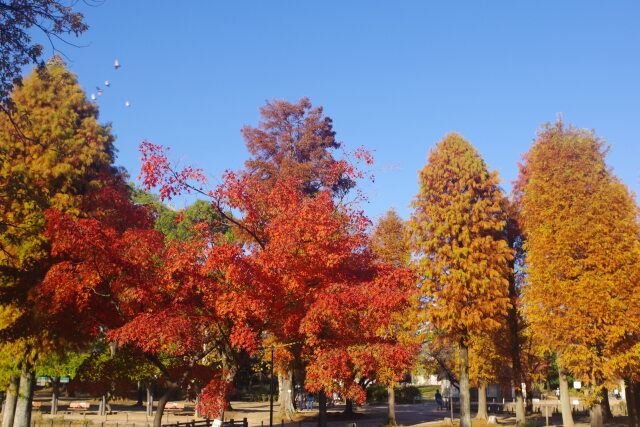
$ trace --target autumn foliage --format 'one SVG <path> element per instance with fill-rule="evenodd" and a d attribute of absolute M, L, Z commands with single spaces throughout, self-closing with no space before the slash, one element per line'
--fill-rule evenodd
<path fill-rule="evenodd" d="M 638 290 L 639 231 L 637 219 L 638 211 L 631 194 L 605 163 L 606 147 L 604 142 L 592 133 L 566 126 L 560 122 L 542 129 L 523 163 L 518 184 L 526 242 L 528 282 L 525 288 L 526 314 L 533 327 L 545 335 L 547 345 L 558 352 L 564 366 L 599 393 L 606 382 L 637 369 L 639 295 Z M 592 401 L 600 401 L 595 395 Z"/>
<path fill-rule="evenodd" d="M 518 426 L 524 423 L 523 382 L 528 390 L 554 351 L 561 366 L 588 386 L 596 426 L 607 385 L 623 377 L 640 400 L 640 250 L 638 212 L 634 196 L 606 164 L 606 144 L 594 134 L 558 123 L 544 127 L 523 161 L 512 201 L 504 196 L 496 172 L 491 172 L 476 149 L 459 134 L 447 134 L 430 152 L 420 177 L 409 223 L 391 209 L 374 226 L 361 209 L 358 182 L 368 176 L 373 157 L 363 147 L 349 152 L 336 137 L 332 120 L 306 98 L 294 103 L 274 99 L 260 109 L 261 122 L 241 129 L 250 155 L 241 169 L 224 171 L 219 184 L 211 187 L 202 169 L 173 166 L 170 149 L 147 141 L 140 144 L 142 190 L 126 183 L 126 173 L 113 165 L 115 152 L 109 127 L 98 123 L 98 112 L 58 57 L 12 92 L 12 114 L 0 114 L 0 333 L 2 381 L 15 383 L 20 369 L 27 385 L 36 360 L 61 360 L 68 350 L 85 351 L 76 384 L 102 395 L 122 396 L 136 381 L 155 376 L 166 391 L 160 398 L 154 424 L 160 427 L 164 405 L 180 390 L 195 398 L 204 416 L 218 417 L 226 409 L 237 371 L 251 357 L 265 361 L 273 350 L 275 373 L 281 378 L 282 417 L 291 416 L 293 403 L 282 390 L 295 381 L 324 398 L 334 392 L 351 401 L 363 402 L 365 381 L 391 386 L 413 367 L 421 345 L 429 345 L 433 357 L 454 382 L 453 365 L 458 364 L 462 425 L 470 426 L 470 382 L 479 388 L 497 380 L 515 387 Z M 182 212 L 173 211 L 162 202 L 190 193 L 204 198 Z"/>
<path fill-rule="evenodd" d="M 325 149 L 337 147 L 326 121 L 318 117 L 319 110 L 313 110 L 302 120 L 300 115 L 310 108 L 307 100 L 293 106 L 277 101 L 262 110 L 266 121 L 258 130 L 245 128 L 244 133 L 256 158 L 247 162 L 247 170 L 226 173 L 222 186 L 208 193 L 214 205 L 223 216 L 228 211 L 239 212 L 235 217 L 225 216 L 243 243 L 245 260 L 266 291 L 261 302 L 268 308 L 266 330 L 280 343 L 296 342 L 307 367 L 307 386 L 308 390 L 337 391 L 347 397 L 361 401 L 365 395 L 355 381 L 355 376 L 373 372 L 383 359 L 391 363 L 406 363 L 411 357 L 409 348 L 395 348 L 395 339 L 383 333 L 391 312 L 406 305 L 413 286 L 411 272 L 375 262 L 372 253 L 367 249 L 369 220 L 359 211 L 338 203 L 337 195 L 347 190 L 361 174 L 351 163 L 331 158 Z M 174 177 L 198 177 L 189 170 L 166 174 L 166 161 L 162 149 L 156 146 L 154 151 L 144 153 L 148 160 L 161 160 L 145 163 L 152 173 L 147 175 L 146 185 L 161 184 L 160 194 L 171 194 L 182 189 L 197 189 L 201 182 L 190 183 Z M 295 153 L 308 152 L 299 158 L 280 153 L 283 140 L 294 145 Z M 295 132 L 286 129 L 287 123 L 292 127 L 306 122 L 305 131 Z M 374 349 L 382 357 L 377 360 L 361 357 Z M 270 124 L 274 115 L 287 122 L 276 128 Z M 285 134 L 299 136 L 297 141 L 287 140 Z M 318 161 L 326 162 L 323 169 L 313 163 Z M 256 142 L 258 136 L 264 139 L 259 147 Z M 282 109 L 290 108 L 283 119 Z M 159 164 L 162 174 L 152 167 Z"/>
<path fill-rule="evenodd" d="M 480 336 L 501 327 L 498 317 L 505 316 L 509 306 L 508 289 L 509 262 L 513 255 L 505 237 L 506 218 L 502 206 L 503 194 L 498 185 L 497 175 L 488 171 L 486 165 L 474 148 L 458 134 L 449 134 L 430 152 L 427 164 L 420 173 L 420 190 L 413 204 L 415 210 L 410 221 L 412 246 L 417 256 L 417 268 L 423 282 L 422 287 L 428 318 L 433 327 L 442 331 L 460 348 L 460 376 L 461 398 L 461 412 L 461 422 L 470 425 L 468 386 L 468 363 L 467 352 L 474 336 Z"/>

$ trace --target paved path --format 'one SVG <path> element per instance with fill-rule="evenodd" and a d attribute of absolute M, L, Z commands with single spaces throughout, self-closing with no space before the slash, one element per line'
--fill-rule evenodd
<path fill-rule="evenodd" d="M 153 418 L 145 415 L 144 408 L 137 408 L 123 402 L 122 404 L 114 403 L 112 408 L 116 413 L 105 416 L 96 415 L 95 411 L 89 414 L 63 414 L 53 417 L 47 414 L 47 402 L 42 399 L 45 413 L 35 412 L 32 420 L 37 427 L 49 427 L 55 419 L 55 425 L 65 425 L 70 422 L 77 426 L 87 423 L 104 427 L 146 427 L 152 425 Z M 401 404 L 396 406 L 397 423 L 404 426 L 421 427 L 437 425 L 446 417 L 450 417 L 449 411 L 436 409 L 435 403 Z M 381 427 L 384 423 L 387 409 L 386 405 L 368 405 L 357 408 L 356 413 L 353 417 L 347 417 L 341 414 L 345 407 L 340 405 L 329 409 L 329 427 L 347 427 L 347 424 L 355 423 L 357 427 Z M 234 419 L 240 421 L 246 417 L 250 427 L 269 427 L 269 402 L 232 402 L 233 410 L 225 413 L 225 420 Z M 317 427 L 317 410 L 305 410 L 297 413 L 295 422 L 284 423 L 277 417 L 278 405 L 274 404 L 274 427 Z M 195 419 L 194 415 L 179 415 L 165 412 L 163 424 L 180 422 L 185 423 Z M 508 416 L 499 416 L 499 422 L 503 425 L 514 425 L 516 420 Z M 588 427 L 588 417 L 575 418 L 577 427 Z M 557 413 L 550 421 L 550 425 L 562 425 L 561 417 Z M 64 409 L 71 399 L 67 398 L 60 401 L 60 408 Z M 188 410 L 193 411 L 193 402 L 185 402 Z M 97 407 L 97 401 L 91 400 L 93 410 Z M 612 423 L 607 426 L 622 425 Z M 74 400 L 89 400 L 78 398 Z M 540 420 L 544 426 L 544 419 Z"/>
<path fill-rule="evenodd" d="M 96 414 L 97 403 L 90 399 L 74 398 L 73 400 L 91 401 L 93 411 L 86 414 L 81 413 L 63 414 L 52 416 L 48 414 L 48 402 L 43 400 L 43 412 L 38 411 L 34 412 L 33 421 L 38 425 L 46 426 L 50 424 L 52 420 L 66 422 L 70 421 L 75 424 L 90 423 L 112 427 L 116 424 L 120 427 L 136 425 L 142 427 L 152 424 L 153 418 L 146 416 L 144 409 L 114 402 L 111 407 L 115 413 L 103 417 Z M 347 417 L 341 413 L 345 408 L 342 404 L 329 409 L 328 419 L 330 427 L 346 427 L 347 424 L 356 423 L 357 427 L 378 427 L 383 425 L 386 414 L 386 405 L 369 405 L 358 407 L 353 417 Z M 406 426 L 441 420 L 449 413 L 445 411 L 437 411 L 434 403 L 419 403 L 421 404 L 396 405 L 396 414 L 399 424 Z M 250 427 L 269 426 L 269 402 L 243 402 L 235 401 L 231 403 L 234 410 L 224 413 L 225 420 L 233 419 L 240 421 L 246 417 Z M 296 415 L 296 421 L 285 423 L 285 427 L 312 427 L 317 425 L 317 405 L 316 409 L 300 411 Z M 163 424 L 191 421 L 195 419 L 194 415 L 179 415 L 165 411 L 163 418 Z M 282 427 L 282 421 L 277 417 L 278 405 L 274 403 L 274 421 L 275 427 Z M 62 412 L 68 405 L 67 399 L 60 400 L 60 408 Z M 185 401 L 188 412 L 193 410 L 193 403 Z"/>

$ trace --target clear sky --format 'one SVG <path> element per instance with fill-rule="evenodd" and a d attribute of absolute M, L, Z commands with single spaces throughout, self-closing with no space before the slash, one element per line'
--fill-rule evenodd
<path fill-rule="evenodd" d="M 377 181 L 364 187 L 370 199 L 364 210 L 374 218 L 393 205 L 407 219 L 410 202 L 418 189 L 417 172 L 425 163 L 428 150 L 449 131 L 461 132 L 480 151 L 491 169 L 497 169 L 507 190 L 515 178 L 520 155 L 527 151 L 539 127 L 562 113 L 566 122 L 594 130 L 612 145 L 608 160 L 615 172 L 636 192 L 640 189 L 640 2 L 636 1 L 302 1 L 223 1 L 106 0 L 99 8 L 78 4 L 91 28 L 79 41 L 85 48 L 60 47 L 89 94 L 108 79 L 112 84 L 99 99 L 102 122 L 110 121 L 117 136 L 118 160 L 136 178 L 139 170 L 138 144 L 144 139 L 172 147 L 173 159 L 204 168 L 214 181 L 226 169 L 240 168 L 247 155 L 239 130 L 244 125 L 258 123 L 258 107 L 274 97 L 293 101 L 307 95 L 333 118 L 338 137 L 349 149 L 363 145 L 375 152 Z M 123 64 L 119 71 L 112 68 L 115 57 Z"/>

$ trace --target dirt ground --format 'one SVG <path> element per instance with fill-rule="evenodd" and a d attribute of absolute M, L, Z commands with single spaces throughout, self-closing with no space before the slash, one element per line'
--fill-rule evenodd
<path fill-rule="evenodd" d="M 112 413 L 102 417 L 97 414 L 98 400 L 79 397 L 73 398 L 61 398 L 59 404 L 60 411 L 65 411 L 71 401 L 88 401 L 91 405 L 91 410 L 84 413 L 62 413 L 52 417 L 48 412 L 50 403 L 47 395 L 37 395 L 36 400 L 41 402 L 41 409 L 33 413 L 32 423 L 36 427 L 54 427 L 54 425 L 84 425 L 91 424 L 103 427 L 146 427 L 152 424 L 153 418 L 145 416 L 145 407 L 136 407 L 133 401 L 118 401 L 111 404 Z M 444 426 L 443 421 L 445 417 L 450 417 L 449 411 L 437 409 L 434 403 L 426 402 L 424 403 L 397 405 L 396 412 L 398 424 L 403 426 L 426 427 Z M 367 405 L 356 408 L 356 414 L 348 416 L 341 414 L 345 406 L 339 405 L 329 409 L 329 427 L 345 427 L 349 424 L 355 424 L 355 427 L 383 427 L 386 414 L 386 405 Z M 232 402 L 232 409 L 224 414 L 225 421 L 232 419 L 239 421 L 246 417 L 250 427 L 269 426 L 269 402 Z M 278 405 L 274 403 L 274 427 L 315 427 L 317 423 L 317 409 L 299 411 L 294 422 L 284 422 L 277 417 Z M 163 424 L 185 423 L 196 419 L 193 410 L 193 402 L 185 402 L 185 411 L 181 413 L 165 412 Z M 498 415 L 498 424 L 506 426 L 515 425 L 515 419 L 509 415 Z M 617 416 L 614 423 L 606 424 L 610 427 L 626 426 L 626 418 Z M 575 418 L 576 426 L 585 427 L 589 425 L 588 417 Z M 549 419 L 549 425 L 562 425 L 562 420 L 558 414 Z M 539 426 L 545 426 L 545 418 L 538 415 L 527 418 L 536 421 Z M 489 425 L 482 420 L 474 420 L 473 427 L 485 427 Z M 454 425 L 459 424 L 454 419 Z M 458 414 L 453 414 L 456 419 Z"/>

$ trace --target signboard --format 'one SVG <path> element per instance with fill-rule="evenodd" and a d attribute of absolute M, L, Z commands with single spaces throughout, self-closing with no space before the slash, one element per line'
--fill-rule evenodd
<path fill-rule="evenodd" d="M 46 386 L 46 384 L 49 378 L 45 376 L 40 376 L 42 377 L 37 377 L 36 381 L 36 385 L 39 386 Z"/>
<path fill-rule="evenodd" d="M 60 377 L 60 383 L 69 383 L 70 381 L 70 377 Z"/>
<path fill-rule="evenodd" d="M 579 381 L 574 381 L 573 386 L 574 389 L 579 390 L 581 387 L 581 382 Z"/>

